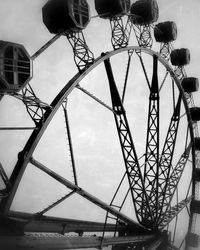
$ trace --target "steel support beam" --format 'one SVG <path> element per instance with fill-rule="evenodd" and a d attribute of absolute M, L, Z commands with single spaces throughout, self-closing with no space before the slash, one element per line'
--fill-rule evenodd
<path fill-rule="evenodd" d="M 180 116 L 181 101 L 182 95 L 180 94 L 179 93 L 179 97 L 171 119 L 167 134 L 163 148 L 161 156 L 159 161 L 158 176 L 158 200 L 157 200 L 159 208 L 158 211 L 158 217 L 160 217 L 162 212 L 163 212 L 163 207 L 165 201 L 166 203 L 166 196 L 168 184 L 170 181 L 170 173 L 172 166 L 172 161 L 174 154 L 176 140 L 178 131 Z"/>
<path fill-rule="evenodd" d="M 31 59 L 34 60 L 42 53 L 51 45 L 59 38 L 61 38 L 59 37 L 63 34 L 57 34 L 52 38 L 45 44 L 37 51 L 31 56 Z"/>
<path fill-rule="evenodd" d="M 36 250 L 42 250 L 73 249 L 96 248 L 100 248 L 102 238 L 94 236 L 88 237 L 77 237 L 55 236 L 51 236 L 43 234 L 38 235 L 18 236 L 5 236 L 0 238 L 0 243 L 1 249 L 8 250 L 19 250 L 24 249 L 29 250 L 27 249 Z M 113 245 L 133 243 L 135 244 L 147 242 L 155 237 L 155 235 L 142 236 L 138 236 L 122 237 L 108 237 L 103 239 L 103 247 Z"/>
<path fill-rule="evenodd" d="M 64 218 L 60 218 L 48 216 L 39 216 L 26 213 L 11 211 L 9 214 L 9 219 L 15 221 L 20 221 L 24 223 L 24 232 L 30 232 L 57 233 L 62 234 L 72 232 L 82 233 L 87 232 L 102 232 L 104 228 L 104 223 L 87 221 L 81 220 L 76 220 Z M 113 232 L 117 229 L 116 228 L 115 224 L 107 224 L 105 230 L 107 232 Z M 123 226 L 122 222 L 117 228 L 118 231 L 126 229 L 125 228 L 125 223 Z"/>
<path fill-rule="evenodd" d="M 165 215 L 165 216 L 162 220 L 161 225 L 160 223 L 159 227 L 161 230 L 165 228 L 181 211 L 191 202 L 192 198 L 191 196 L 189 197 L 188 198 L 183 200 L 170 209 Z"/>
<path fill-rule="evenodd" d="M 30 162 L 35 166 L 53 178 L 68 188 L 74 191 L 78 194 L 103 209 L 107 211 L 121 220 L 126 223 L 130 225 L 131 225 L 132 229 L 135 230 L 143 231 L 147 231 L 146 229 L 128 217 L 121 213 L 116 210 L 107 204 L 89 193 L 78 186 L 69 181 L 51 170 L 46 167 L 31 157 Z"/>
<path fill-rule="evenodd" d="M 0 127 L 0 130 L 11 130 L 9 131 L 14 130 L 32 130 L 36 128 L 34 127 Z"/>
<path fill-rule="evenodd" d="M 104 63 L 109 83 L 110 91 L 112 102 L 113 110 L 115 111 L 114 116 L 121 147 L 122 153 L 124 160 L 127 175 L 131 194 L 135 209 L 137 218 L 139 222 L 142 222 L 142 209 L 144 205 L 148 212 L 149 220 L 151 220 L 151 213 L 145 190 L 142 176 L 137 156 L 130 129 L 129 128 L 128 121 L 126 117 L 126 113 L 122 103 L 122 101 L 117 88 L 113 74 L 111 65 L 109 59 L 104 61 Z"/>
<path fill-rule="evenodd" d="M 67 108 L 67 100 L 65 100 L 65 102 L 63 104 L 63 108 L 65 120 L 66 127 L 67 133 L 67 137 L 69 148 L 71 161 L 73 173 L 74 181 L 75 184 L 78 185 L 78 182 L 76 169 L 75 160 L 73 150 L 73 146 L 72 141 L 70 128 L 68 115 Z"/>
<path fill-rule="evenodd" d="M 170 207 L 170 204 L 173 198 L 175 192 L 177 188 L 179 182 L 181 178 L 182 174 L 184 170 L 189 157 L 190 152 L 192 145 L 192 143 L 190 143 L 181 156 L 175 167 L 170 175 L 169 179 L 167 183 L 165 194 L 165 198 L 163 202 L 163 211 L 161 217 L 158 222 L 158 224 L 161 222 L 166 213 Z"/>
<path fill-rule="evenodd" d="M 152 82 L 150 88 L 149 103 L 148 120 L 147 129 L 146 148 L 145 159 L 144 178 L 144 182 L 147 195 L 150 201 L 151 211 L 152 209 L 154 219 L 151 223 L 155 222 L 158 215 L 158 208 L 157 204 L 158 196 L 158 179 L 159 157 L 159 91 L 157 71 L 158 63 L 158 58 L 154 54 L 153 59 L 153 71 Z M 144 206 L 143 211 L 143 220 L 146 221 L 148 216 L 146 208 Z"/>

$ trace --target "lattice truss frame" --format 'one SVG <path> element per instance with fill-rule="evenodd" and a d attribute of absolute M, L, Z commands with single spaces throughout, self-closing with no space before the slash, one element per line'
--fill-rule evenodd
<path fill-rule="evenodd" d="M 10 217 L 15 218 L 14 222 L 18 223 L 18 217 L 28 223 L 24 230 L 34 227 L 29 221 L 33 220 L 46 230 L 52 218 L 43 219 L 44 214 L 68 198 L 77 193 L 99 206 L 104 208 L 107 212 L 105 223 L 84 222 L 87 226 L 83 226 L 81 221 L 73 221 L 71 226 L 78 234 L 77 241 L 67 240 L 77 248 L 77 242 L 87 246 L 91 245 L 102 248 L 108 245 L 123 244 L 125 250 L 131 247 L 138 247 L 138 249 L 160 249 L 167 240 L 169 244 L 168 236 L 164 233 L 167 226 L 185 208 L 189 206 L 191 200 L 200 200 L 197 191 L 200 182 L 192 180 L 194 197 L 187 196 L 184 200 L 171 207 L 171 201 L 174 195 L 192 150 L 193 170 L 199 168 L 200 154 L 195 149 L 193 142 L 186 142 L 185 150 L 174 168 L 169 167 L 172 161 L 180 117 L 180 111 L 181 99 L 185 99 L 189 109 L 195 106 L 193 97 L 191 93 L 180 94 L 177 102 L 174 106 L 174 110 L 160 158 L 158 145 L 159 137 L 159 94 L 157 74 L 158 57 L 164 60 L 167 65 L 171 54 L 174 49 L 170 41 L 161 43 L 159 53 L 153 55 L 153 76 L 150 84 L 143 60 L 140 48 L 148 50 L 152 48 L 154 40 L 151 33 L 155 27 L 154 24 L 137 25 L 131 22 L 133 17 L 128 13 L 126 17 L 118 16 L 110 18 L 111 36 L 111 43 L 115 52 L 127 48 L 132 32 L 134 33 L 140 49 L 128 49 L 128 61 L 123 92 L 121 98 L 115 83 L 108 55 L 103 53 L 100 58 L 94 59 L 94 55 L 87 44 L 82 31 L 71 33 L 64 32 L 53 37 L 32 56 L 30 60 L 35 60 L 39 55 L 63 35 L 67 38 L 73 50 L 75 64 L 78 70 L 77 76 L 69 82 L 70 88 L 75 87 L 106 108 L 113 113 L 119 138 L 126 171 L 110 204 L 108 205 L 96 199 L 78 186 L 78 182 L 67 110 L 67 96 L 69 85 L 65 90 L 67 94 L 62 94 L 58 103 L 47 104 L 39 99 L 29 83 L 20 93 L 8 93 L 23 102 L 30 117 L 35 125 L 33 134 L 29 144 L 20 153 L 18 162 L 10 178 L 7 177 L 2 165 L 0 165 L 0 173 L 5 187 L 1 192 L 1 210 L 8 214 L 11 203 L 28 161 L 29 162 L 67 187 L 72 191 L 28 219 L 25 214 L 13 213 Z M 123 104 L 125 95 L 131 60 L 134 51 L 138 56 L 150 90 L 146 150 L 145 157 L 144 178 L 142 174 L 134 145 Z M 40 135 L 40 131 L 50 115 L 58 104 L 62 106 L 64 115 L 73 174 L 74 179 L 72 183 L 50 170 L 32 157 L 31 147 L 36 137 Z M 83 75 L 94 65 L 104 61 L 109 84 L 112 103 L 112 107 L 106 104 L 102 100 L 79 85 L 77 79 Z M 120 212 L 130 191 L 139 225 Z M 126 176 L 128 177 L 129 189 L 121 204 L 115 204 L 115 198 Z M 82 234 L 93 227 L 102 232 L 102 237 L 97 239 L 87 239 L 86 243 L 83 242 Z M 181 82 L 187 75 L 183 65 L 174 67 L 174 77 Z M 196 231 L 195 221 L 199 215 L 195 212 L 191 212 L 188 235 L 194 235 Z M 65 234 L 69 221 L 65 221 L 64 227 L 59 220 L 54 220 L 54 226 L 59 228 L 59 233 Z M 195 137 L 199 137 L 197 121 L 192 121 L 192 128 Z M 58 240 L 55 235 L 46 240 L 43 233 L 42 238 L 49 244 Z M 109 231 L 115 232 L 113 238 L 107 239 L 104 234 Z M 132 229 L 142 233 L 143 237 L 131 233 Z M 36 241 L 40 245 L 38 235 L 28 238 Z M 60 243 L 66 246 L 66 240 L 63 236 Z M 191 242 L 189 239 L 185 244 L 188 249 Z M 176 249 L 167 244 L 165 249 Z M 107 223 L 110 218 L 115 223 Z M 149 227 L 153 231 L 148 235 Z M 10 219 L 9 226 L 14 224 Z M 160 233 L 154 232 L 156 228 Z M 118 248 L 113 246 L 113 250 Z M 167 75 L 169 70 L 167 66 Z"/>

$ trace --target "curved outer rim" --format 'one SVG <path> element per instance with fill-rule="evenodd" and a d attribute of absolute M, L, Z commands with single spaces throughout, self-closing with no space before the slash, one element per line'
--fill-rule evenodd
<path fill-rule="evenodd" d="M 160 54 L 152 50 L 146 48 L 142 48 L 137 46 L 128 47 L 109 52 L 106 53 L 94 60 L 93 64 L 88 67 L 85 71 L 81 73 L 77 73 L 64 87 L 57 96 L 56 96 L 51 105 L 51 109 L 46 111 L 44 115 L 44 121 L 39 123 L 32 133 L 27 142 L 24 148 L 20 153 L 12 174 L 10 180 L 13 186 L 9 196 L 4 202 L 4 215 L 8 214 L 11 205 L 20 182 L 24 172 L 36 147 L 40 140 L 45 130 L 48 126 L 57 111 L 67 97 L 70 93 L 85 76 L 96 67 L 105 60 L 117 54 L 130 50 L 139 51 L 143 52 L 152 56 L 156 55 L 161 64 L 164 66 L 174 80 L 179 90 L 182 94 L 182 98 L 184 105 L 187 117 L 188 123 L 192 144 L 192 153 L 193 171 L 195 167 L 195 159 L 194 138 L 194 134 L 190 112 L 184 93 L 183 89 L 181 86 L 180 82 L 169 63 L 162 58 Z M 194 187 L 192 191 L 194 195 Z"/>

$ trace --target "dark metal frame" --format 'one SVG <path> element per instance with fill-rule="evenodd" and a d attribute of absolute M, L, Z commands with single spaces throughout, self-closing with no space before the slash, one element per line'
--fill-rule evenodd
<path fill-rule="evenodd" d="M 139 46 L 145 48 L 151 48 L 153 44 L 153 41 L 151 33 L 151 25 L 148 24 L 144 25 L 139 25 L 135 24 L 134 26 L 133 24 L 133 29 L 135 33 L 135 35 L 137 39 Z"/>
<path fill-rule="evenodd" d="M 152 217 L 147 196 L 143 197 L 142 194 L 146 194 L 142 176 L 138 160 L 133 141 L 131 134 L 123 105 L 115 83 L 109 59 L 104 61 L 104 62 L 109 82 L 111 96 L 113 108 L 116 113 L 114 116 L 115 120 L 120 141 L 123 156 L 127 175 L 128 177 L 129 184 L 134 206 L 135 206 L 136 214 L 137 218 L 140 223 L 142 222 L 142 207 L 145 206 L 148 211 L 148 215 L 152 220 Z"/>
<path fill-rule="evenodd" d="M 11 226 L 14 223 L 20 227 L 21 223 L 18 219 L 22 220 L 25 214 L 23 214 L 16 216 L 10 211 L 10 207 L 24 172 L 29 162 L 70 189 L 75 192 L 101 207 L 110 213 L 114 215 L 114 217 L 121 220 L 124 224 L 120 225 L 126 227 L 126 229 L 136 230 L 143 235 L 150 233 L 146 228 L 136 223 L 112 207 L 112 204 L 108 205 L 97 199 L 82 189 L 77 185 L 72 183 L 48 169 L 48 168 L 32 158 L 32 155 L 41 137 L 60 106 L 65 105 L 68 96 L 73 89 L 78 86 L 80 81 L 92 70 L 98 65 L 103 62 L 106 64 L 107 74 L 109 80 L 112 100 L 113 102 L 113 108 L 111 108 L 115 117 L 123 153 L 125 157 L 125 164 L 129 165 L 129 156 L 133 156 L 132 160 L 136 163 L 137 156 L 134 153 L 132 140 L 129 132 L 128 125 L 122 102 L 115 85 L 112 74 L 112 70 L 109 62 L 109 58 L 116 54 L 126 51 L 136 52 L 140 51 L 149 54 L 154 57 L 153 77 L 151 93 L 150 104 L 158 97 L 158 90 L 156 81 L 157 67 L 156 65 L 158 61 L 165 66 L 166 70 L 170 73 L 181 92 L 182 91 L 178 78 L 167 62 L 158 54 L 148 49 L 137 47 L 132 47 L 128 48 L 125 48 L 114 51 L 101 56 L 95 60 L 91 65 L 87 65 L 83 73 L 80 72 L 73 77 L 53 101 L 49 108 L 45 109 L 42 122 L 37 122 L 37 125 L 22 151 L 20 152 L 18 161 L 10 178 L 11 188 L 10 194 L 1 203 L 1 209 L 3 218 L 8 218 Z M 130 179 L 133 172 L 138 176 L 138 181 L 142 181 L 141 173 L 138 175 L 139 171 L 133 168 L 132 162 L 129 169 L 129 178 L 130 188 L 134 185 L 138 185 L 138 190 L 140 194 L 144 191 L 144 187 L 142 183 L 140 185 L 133 183 L 134 178 Z M 32 221 L 37 223 L 44 218 L 42 214 L 47 210 L 44 210 L 37 214 L 32 219 Z M 183 102 L 190 122 L 189 110 L 186 100 L 183 95 Z M 139 196 L 135 199 L 135 203 L 139 204 L 140 208 L 144 203 Z M 192 141 L 193 139 L 193 128 L 189 121 L 189 129 L 191 136 Z M 115 223 L 111 225 L 113 232 L 118 231 L 120 227 L 116 228 Z M 171 215 L 176 216 L 180 211 L 176 210 L 177 212 L 165 216 L 172 219 Z M 131 238 L 126 244 L 135 244 L 135 239 Z M 49 210 L 60 202 L 56 202 L 45 209 Z M 104 246 L 104 239 L 99 241 L 98 246 Z M 155 235 L 154 233 L 151 243 L 155 245 Z M 119 244 L 116 236 L 113 244 Z M 101 227 L 105 229 L 105 224 L 101 224 Z M 144 204 L 148 206 L 147 198 Z M 139 218 L 142 218 L 139 208 Z M 149 116 L 153 115 L 153 113 L 149 111 Z M 188 203 L 189 201 L 184 203 L 184 208 Z M 147 245 L 147 242 L 143 239 L 143 243 Z M 195 165 L 195 159 L 193 159 L 193 165 Z M 149 215 L 153 211 L 149 209 Z M 66 198 L 64 197 L 59 200 L 61 201 Z M 148 210 L 145 210 L 145 217 Z M 71 223 L 76 223 L 73 219 Z M 110 224 L 106 223 L 106 228 Z M 135 193 L 135 189 L 131 191 Z M 160 239 L 159 245 L 162 241 Z M 22 231 L 24 230 L 22 226 Z"/>
<path fill-rule="evenodd" d="M 92 52 L 89 48 L 85 40 L 84 35 L 82 31 L 75 33 L 66 33 L 65 35 L 67 38 L 73 49 L 74 57 L 74 61 L 80 73 L 82 71 L 94 62 L 94 56 Z"/>
<path fill-rule="evenodd" d="M 132 23 L 130 18 L 128 17 L 126 21 L 126 23 L 124 23 L 123 17 L 119 16 L 114 17 L 110 18 L 111 34 L 111 42 L 114 50 L 126 47 L 128 46 L 131 32 L 132 28 Z"/>

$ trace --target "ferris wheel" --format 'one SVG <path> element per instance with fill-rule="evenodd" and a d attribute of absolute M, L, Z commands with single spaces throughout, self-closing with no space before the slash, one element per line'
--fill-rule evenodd
<path fill-rule="evenodd" d="M 54 36 L 31 56 L 23 45 L 6 41 L 0 41 L 0 114 L 7 122 L 0 125 L 1 150 L 0 169 L 0 245 L 2 249 L 103 249 L 123 250 L 134 249 L 142 250 L 199 249 L 199 240 L 200 196 L 199 192 L 200 174 L 200 139 L 198 129 L 200 118 L 200 107 L 195 106 L 193 93 L 199 90 L 199 79 L 187 75 L 185 67 L 190 61 L 190 51 L 186 48 L 175 49 L 172 44 L 177 38 L 177 28 L 175 23 L 171 21 L 158 23 L 159 9 L 156 0 L 138 0 L 131 4 L 130 0 L 95 0 L 94 3 L 98 18 L 110 24 L 110 43 L 113 49 L 109 51 L 102 49 L 101 55 L 95 56 L 87 41 L 84 31 L 94 19 L 90 17 L 89 1 L 83 0 L 49 0 L 43 5 L 42 14 L 44 25 Z M 31 83 L 35 76 L 34 67 L 35 62 L 44 52 L 63 38 L 68 41 L 72 49 L 68 53 L 72 62 L 58 68 L 66 71 L 71 67 L 76 68 L 76 72 L 65 82 L 60 91 L 55 93 L 55 86 L 36 87 Z M 16 105 L 8 115 L 3 109 L 6 105 Z M 10 176 L 7 168 L 12 164 Z M 98 29 L 95 35 L 98 40 Z M 14 161 L 9 158 L 14 155 Z"/>

